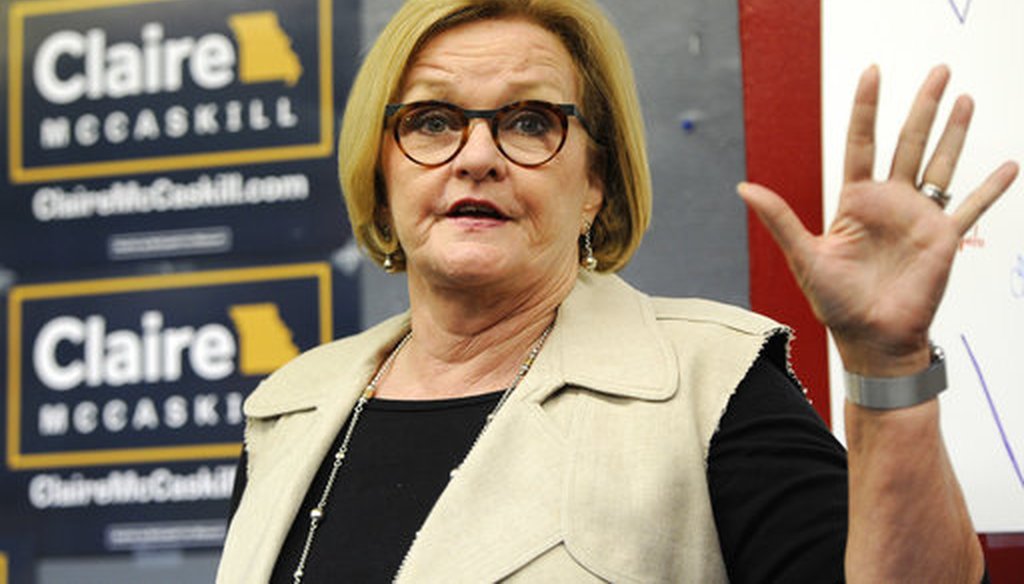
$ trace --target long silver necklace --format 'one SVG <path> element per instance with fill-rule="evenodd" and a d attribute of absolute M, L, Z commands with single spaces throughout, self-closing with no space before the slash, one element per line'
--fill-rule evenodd
<path fill-rule="evenodd" d="M 390 369 L 397 356 L 412 336 L 411 330 L 400 341 L 385 360 L 367 385 L 353 408 L 347 428 L 341 444 L 334 454 L 330 474 L 317 503 L 309 512 L 310 523 L 298 564 L 293 574 L 294 584 L 300 584 L 304 575 L 304 571 L 317 529 L 325 515 L 329 497 L 338 473 L 344 462 L 352 435 L 360 416 L 368 401 L 375 395 L 379 382 Z M 530 369 L 553 327 L 552 324 L 547 326 L 532 346 L 525 360 L 519 367 L 513 379 L 504 391 L 494 409 L 487 415 L 484 425 L 473 441 L 470 451 L 474 448 L 510 395 Z M 458 467 L 449 474 L 454 477 Z M 399 572 L 405 565 L 404 557 Z"/>

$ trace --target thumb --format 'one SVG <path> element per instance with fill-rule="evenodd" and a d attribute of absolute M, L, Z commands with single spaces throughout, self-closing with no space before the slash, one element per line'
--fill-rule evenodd
<path fill-rule="evenodd" d="M 792 267 L 799 258 L 804 256 L 813 243 L 814 236 L 805 228 L 800 219 L 784 199 L 770 189 L 753 183 L 742 182 L 737 185 L 737 192 L 778 244 Z"/>

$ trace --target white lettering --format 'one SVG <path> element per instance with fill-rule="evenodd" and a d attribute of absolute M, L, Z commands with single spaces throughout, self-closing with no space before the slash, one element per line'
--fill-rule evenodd
<path fill-rule="evenodd" d="M 67 405 L 62 403 L 56 404 L 45 404 L 40 407 L 38 414 L 38 431 L 41 436 L 61 436 L 67 433 L 69 426 L 69 413 Z"/>
<path fill-rule="evenodd" d="M 28 485 L 28 500 L 34 509 L 87 508 L 93 506 L 154 504 L 158 502 L 179 503 L 186 502 L 228 500 L 232 492 L 235 473 L 235 465 L 226 464 L 213 467 L 203 466 L 190 473 L 180 474 L 162 466 L 142 475 L 135 470 L 117 470 L 91 477 L 79 472 L 65 476 L 55 473 L 39 474 L 32 477 Z M 204 542 L 213 543 L 222 542 L 224 535 L 224 528 L 222 523 L 219 527 L 173 526 L 162 528 L 158 534 L 166 533 L 166 529 L 185 529 L 184 533 L 196 533 Z M 148 532 L 154 528 L 147 526 L 142 528 Z"/>
<path fill-rule="evenodd" d="M 194 329 L 190 327 L 168 328 L 163 332 L 162 370 L 164 379 L 175 381 L 179 380 L 182 372 L 181 363 L 181 354 L 188 346 L 194 336 Z"/>
<path fill-rule="evenodd" d="M 67 117 L 62 116 L 55 118 L 44 118 L 40 125 L 40 146 L 46 150 L 66 147 L 70 144 L 71 130 L 70 124 Z"/>
<path fill-rule="evenodd" d="M 158 23 L 148 23 L 142 26 L 141 33 L 144 46 L 143 50 L 145 67 L 144 81 L 145 93 L 154 94 L 160 91 L 161 70 L 160 63 L 160 45 L 164 33 L 162 25 Z"/>
<path fill-rule="evenodd" d="M 103 97 L 103 55 L 106 42 L 106 35 L 104 31 L 99 29 L 90 29 L 86 34 L 86 43 L 85 66 L 87 90 L 86 88 L 86 97 L 95 100 Z"/>
<path fill-rule="evenodd" d="M 99 386 L 104 381 L 103 370 L 103 346 L 106 328 L 106 320 L 99 315 L 92 315 L 85 319 L 85 325 L 86 335 L 84 347 L 85 351 L 86 379 L 86 385 L 93 387 Z"/>
<path fill-rule="evenodd" d="M 157 311 L 148 311 L 142 314 L 141 322 L 143 333 L 143 348 L 144 378 L 147 383 L 154 383 L 160 380 L 159 357 L 159 333 L 163 326 L 163 315 Z"/>
<path fill-rule="evenodd" d="M 215 394 L 200 394 L 195 396 L 193 403 L 193 417 L 195 425 L 200 426 L 215 426 L 219 424 L 220 420 L 216 410 L 218 402 L 218 396 Z"/>
<path fill-rule="evenodd" d="M 252 129 L 257 130 L 263 130 L 269 128 L 271 124 L 271 120 L 265 115 L 262 101 L 258 99 L 254 99 L 250 101 L 249 114 L 249 124 Z"/>
<path fill-rule="evenodd" d="M 103 425 L 106 430 L 110 432 L 119 432 L 127 426 L 127 415 L 128 405 L 122 400 L 116 399 L 108 402 L 103 406 L 102 415 Z"/>
<path fill-rule="evenodd" d="M 244 128 L 242 114 L 243 110 L 241 101 L 236 100 L 230 100 L 225 106 L 225 127 L 230 132 L 238 132 Z"/>
<path fill-rule="evenodd" d="M 83 401 L 76 405 L 73 410 L 72 417 L 72 424 L 75 430 L 80 434 L 90 434 L 98 427 L 98 409 L 95 403 L 87 401 Z"/>
<path fill-rule="evenodd" d="M 242 394 L 237 392 L 232 392 L 227 395 L 225 400 L 226 404 L 226 410 L 225 419 L 229 425 L 240 425 L 244 420 L 242 407 L 244 400 Z"/>
<path fill-rule="evenodd" d="M 189 353 L 190 364 L 193 370 L 201 377 L 208 380 L 220 380 L 230 375 L 234 370 L 234 359 L 236 352 L 236 344 L 233 336 L 227 328 L 219 324 L 207 324 L 200 328 L 191 342 Z"/>
<path fill-rule="evenodd" d="M 200 103 L 194 108 L 193 117 L 193 123 L 196 135 L 213 134 L 218 133 L 219 127 L 216 118 L 217 108 L 216 104 L 208 103 Z"/>
<path fill-rule="evenodd" d="M 236 50 L 230 39 L 222 34 L 212 33 L 199 37 L 165 38 L 161 23 L 151 22 L 143 25 L 139 33 L 141 44 L 120 42 L 108 45 L 106 30 L 91 28 L 83 34 L 72 30 L 57 31 L 43 40 L 35 55 L 33 63 L 33 81 L 40 95 L 50 103 L 62 105 L 85 99 L 120 98 L 145 94 L 172 93 L 182 90 L 186 75 L 198 87 L 209 91 L 229 86 L 235 80 Z M 62 71 L 71 71 L 60 77 Z"/>
<path fill-rule="evenodd" d="M 57 353 L 60 344 L 65 341 L 74 344 L 81 344 L 85 339 L 84 323 L 76 318 L 64 316 L 53 319 L 41 328 L 33 347 L 33 365 L 37 376 L 47 387 L 59 391 L 68 390 L 82 383 L 84 379 L 84 364 L 80 361 L 73 361 L 65 366 L 57 362 Z"/>
<path fill-rule="evenodd" d="M 59 186 L 43 186 L 33 194 L 31 203 L 34 218 L 40 222 L 63 221 L 96 217 L 137 215 L 158 212 L 172 212 L 281 203 L 306 200 L 310 197 L 311 185 L 309 178 L 304 173 L 245 177 L 240 173 L 219 173 L 213 177 L 204 174 L 189 182 L 176 182 L 161 176 L 146 184 L 134 180 L 116 181 L 104 188 L 90 190 L 81 184 L 66 190 Z"/>
<path fill-rule="evenodd" d="M 183 84 L 182 75 L 183 64 L 191 52 L 195 42 L 190 36 L 177 39 L 171 39 L 167 40 L 164 46 L 164 89 L 171 92 L 175 92 L 181 89 Z"/>
<path fill-rule="evenodd" d="M 106 357 L 102 358 L 103 368 L 103 377 L 109 385 L 115 387 L 123 385 L 139 383 L 142 379 L 142 364 L 143 354 L 138 336 L 131 331 L 126 330 L 112 331 L 106 338 Z"/>
<path fill-rule="evenodd" d="M 223 395 L 215 393 L 201 393 L 193 396 L 171 395 L 158 402 L 150 395 L 131 399 L 113 398 L 103 402 L 87 400 L 76 404 L 58 403 L 41 404 L 37 412 L 37 430 L 40 437 L 57 437 L 69 435 L 85 435 L 99 432 L 114 433 L 128 432 L 138 433 L 161 429 L 186 431 L 190 428 L 217 427 L 223 424 L 231 426 L 241 426 L 245 420 L 242 408 L 244 397 L 242 393 L 235 391 Z"/>
<path fill-rule="evenodd" d="M 169 428 L 176 429 L 180 428 L 188 422 L 188 403 L 184 397 L 175 395 L 168 398 L 164 403 L 164 422 Z"/>
<path fill-rule="evenodd" d="M 74 133 L 76 141 L 83 146 L 91 146 L 96 144 L 100 138 L 100 123 L 97 117 L 92 114 L 83 114 L 76 122 L 74 128 Z"/>
<path fill-rule="evenodd" d="M 256 98 L 245 101 L 231 100 L 223 103 L 207 102 L 197 103 L 190 108 L 180 105 L 172 105 L 160 110 L 144 107 L 134 112 L 114 110 L 99 116 L 93 113 L 84 113 L 76 117 L 63 116 L 45 117 L 39 121 L 39 146 L 45 150 L 65 149 L 69 147 L 90 148 L 99 144 L 122 145 L 132 142 L 152 141 L 164 136 L 175 139 L 185 137 L 191 131 L 194 136 L 216 136 L 222 131 L 237 133 L 247 130 L 262 131 L 272 128 L 287 130 L 299 125 L 299 118 L 287 96 L 272 101 Z"/>
<path fill-rule="evenodd" d="M 222 88 L 230 84 L 234 78 L 235 53 L 233 45 L 225 36 L 217 34 L 209 34 L 202 37 L 197 41 L 189 62 L 189 67 L 192 78 L 196 84 L 204 89 L 211 90 Z"/>
<path fill-rule="evenodd" d="M 134 128 L 133 135 L 134 141 L 139 141 L 156 139 L 160 137 L 160 130 L 155 113 L 150 108 L 143 108 L 139 113 Z"/>
<path fill-rule="evenodd" d="M 128 128 L 129 118 L 123 111 L 114 111 L 104 120 L 104 137 L 111 143 L 116 144 L 124 142 L 129 136 Z"/>
<path fill-rule="evenodd" d="M 188 111 L 184 107 L 178 106 L 174 106 L 165 111 L 165 132 L 168 137 L 175 138 L 181 138 L 187 134 L 189 127 Z"/>
<path fill-rule="evenodd" d="M 202 379 L 212 381 L 224 379 L 234 373 L 237 344 L 231 331 L 222 324 L 210 323 L 196 329 L 192 327 L 164 328 L 164 316 L 159 311 L 147 311 L 140 318 L 142 333 L 126 329 L 107 331 L 107 320 L 98 314 L 81 319 L 69 316 L 56 317 L 42 327 L 33 344 L 33 364 L 37 376 L 44 385 L 59 392 L 83 385 L 93 387 L 105 385 L 114 387 L 141 383 L 174 382 L 181 379 L 185 352 L 192 371 Z M 64 356 L 64 363 L 59 360 L 58 355 Z"/>
<path fill-rule="evenodd" d="M 53 104 L 66 104 L 80 99 L 85 91 L 85 77 L 80 73 L 74 74 L 65 79 L 58 78 L 58 62 L 62 56 L 81 57 L 85 51 L 85 44 L 83 36 L 72 31 L 60 31 L 48 37 L 40 46 L 36 54 L 33 70 L 34 84 L 41 95 Z"/>
<path fill-rule="evenodd" d="M 295 127 L 298 123 L 298 116 L 293 112 L 290 98 L 286 97 L 279 97 L 276 102 L 276 115 L 277 125 L 282 128 L 288 128 Z"/>
<path fill-rule="evenodd" d="M 159 427 L 159 418 L 155 404 L 150 398 L 141 398 L 137 404 L 133 416 L 132 423 L 133 429 L 137 430 L 150 429 L 155 429 Z"/>
<path fill-rule="evenodd" d="M 139 95 L 143 88 L 143 57 L 139 48 L 129 43 L 118 43 L 110 47 L 107 52 L 107 58 L 108 66 L 105 72 L 105 83 L 107 96 L 113 98 Z"/>

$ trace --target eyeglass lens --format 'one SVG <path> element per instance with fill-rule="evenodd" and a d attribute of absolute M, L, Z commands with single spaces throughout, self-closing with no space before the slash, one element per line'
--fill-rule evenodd
<path fill-rule="evenodd" d="M 567 126 L 564 114 L 555 106 L 541 102 L 524 102 L 493 111 L 465 111 L 452 105 L 439 103 L 412 104 L 400 110 L 395 134 L 401 148 L 414 161 L 424 165 L 440 165 L 454 158 L 468 139 L 470 118 L 478 117 L 490 119 L 491 132 L 501 152 L 514 163 L 526 166 L 537 166 L 550 160 L 560 149 L 564 141 Z"/>

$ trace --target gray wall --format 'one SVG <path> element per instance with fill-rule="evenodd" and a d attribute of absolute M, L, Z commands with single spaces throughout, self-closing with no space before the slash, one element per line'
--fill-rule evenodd
<path fill-rule="evenodd" d="M 622 274 L 637 287 L 654 294 L 681 296 L 696 295 L 744 305 L 749 305 L 745 213 L 733 186 L 745 176 L 740 69 L 739 65 L 736 2 L 717 0 L 604 0 L 604 4 L 624 35 L 634 63 L 648 133 L 655 194 L 655 219 L 640 251 Z M 37 573 L 39 584 L 73 584 L 96 582 L 212 582 L 217 554 L 209 552 L 159 554 L 134 558 L 68 559 L 43 561 Z M 363 323 L 368 326 L 407 306 L 404 276 L 389 276 L 365 260 L 361 265 L 364 304 Z M 364 0 L 363 22 L 367 45 L 402 1 L 398 0 Z M 694 123 L 691 131 L 682 130 L 681 123 L 688 119 Z"/>
<path fill-rule="evenodd" d="M 642 247 L 621 275 L 637 287 L 654 295 L 699 296 L 749 306 L 749 297 L 745 210 L 735 191 L 735 184 L 745 177 L 741 78 L 737 24 L 737 2 L 716 0 L 600 0 L 623 34 L 633 62 L 645 117 L 654 186 L 654 219 Z M 364 262 L 362 267 L 363 325 L 370 325 L 407 307 L 404 276 L 384 274 L 372 264 Z M 365 0 L 363 22 L 367 47 L 400 4 L 402 0 Z M 685 119 L 694 122 L 690 132 L 681 128 Z"/>

